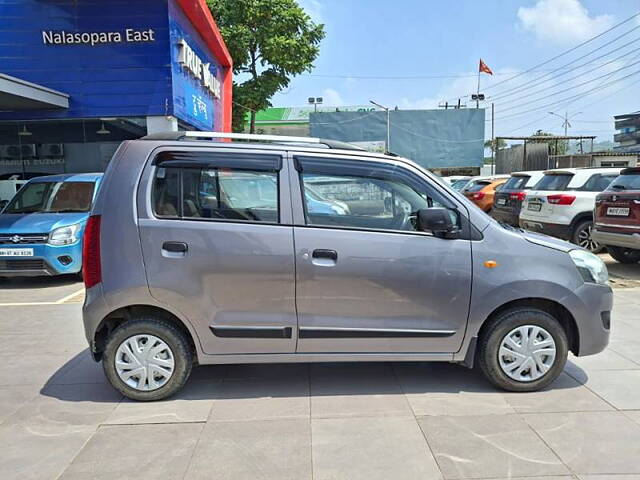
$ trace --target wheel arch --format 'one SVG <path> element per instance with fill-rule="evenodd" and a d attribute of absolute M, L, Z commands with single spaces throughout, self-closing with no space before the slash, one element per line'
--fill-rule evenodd
<path fill-rule="evenodd" d="M 137 317 L 146 316 L 158 317 L 170 323 L 180 330 L 186 337 L 192 349 L 194 358 L 197 358 L 198 352 L 195 335 L 184 321 L 170 311 L 157 306 L 140 304 L 142 305 L 132 305 L 116 309 L 107 315 L 100 323 L 95 331 L 91 349 L 93 358 L 97 361 L 101 360 L 102 356 L 108 337 L 113 330 Z"/>
<path fill-rule="evenodd" d="M 580 340 L 578 327 L 574 317 L 568 309 L 558 302 L 550 299 L 531 297 L 512 300 L 503 304 L 492 311 L 482 324 L 477 335 L 478 339 L 482 338 L 491 322 L 493 320 L 505 312 L 521 308 L 534 308 L 546 312 L 558 320 L 566 334 L 570 351 L 575 355 L 579 353 Z"/>

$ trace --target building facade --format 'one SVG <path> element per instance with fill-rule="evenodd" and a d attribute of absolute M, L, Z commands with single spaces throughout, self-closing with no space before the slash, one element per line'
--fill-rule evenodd
<path fill-rule="evenodd" d="M 635 112 L 630 114 L 618 115 L 614 117 L 615 121 L 615 129 L 619 132 L 614 135 L 614 140 L 616 143 L 614 150 L 622 152 L 636 152 L 640 153 L 640 112 Z"/>
<path fill-rule="evenodd" d="M 120 141 L 162 131 L 183 129 L 231 131 L 232 61 L 205 0 L 0 0 L 0 179 L 18 175 L 28 178 L 40 174 L 71 172 L 102 171 Z"/>

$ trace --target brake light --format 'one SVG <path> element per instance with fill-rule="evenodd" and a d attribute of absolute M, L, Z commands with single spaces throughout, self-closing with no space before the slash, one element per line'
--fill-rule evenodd
<path fill-rule="evenodd" d="M 550 195 L 546 198 L 550 204 L 559 205 L 571 205 L 575 201 L 576 197 L 575 195 L 561 194 L 553 194 L 555 195 Z"/>
<path fill-rule="evenodd" d="M 483 198 L 484 198 L 485 194 L 484 192 L 475 192 L 472 197 L 475 200 L 479 200 Z"/>
<path fill-rule="evenodd" d="M 83 240 L 83 250 L 82 254 L 83 262 L 83 277 L 86 289 L 88 289 L 100 283 L 101 281 L 101 264 L 100 241 L 101 219 L 99 215 L 89 216 L 85 229 Z"/>
<path fill-rule="evenodd" d="M 524 201 L 526 197 L 526 192 L 522 191 L 518 191 L 520 192 L 515 192 L 510 194 L 510 199 L 513 200 Z"/>

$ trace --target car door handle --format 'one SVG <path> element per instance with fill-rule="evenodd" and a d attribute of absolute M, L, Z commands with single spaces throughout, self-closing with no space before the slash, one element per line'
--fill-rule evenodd
<path fill-rule="evenodd" d="M 334 250 L 324 249 L 317 249 L 313 251 L 312 256 L 315 259 L 321 259 L 332 260 L 333 262 L 337 262 L 338 257 L 338 253 Z"/>
<path fill-rule="evenodd" d="M 163 243 L 162 248 L 165 251 L 173 253 L 186 253 L 188 250 L 188 245 L 184 242 L 167 241 Z"/>

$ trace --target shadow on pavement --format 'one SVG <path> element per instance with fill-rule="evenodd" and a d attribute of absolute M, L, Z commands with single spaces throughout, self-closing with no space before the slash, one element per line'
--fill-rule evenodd
<path fill-rule="evenodd" d="M 271 397 L 329 396 L 350 395 L 374 395 L 431 393 L 436 394 L 475 393 L 502 393 L 485 380 L 478 368 L 471 370 L 457 364 L 408 362 L 390 363 L 361 362 L 362 363 L 266 364 L 208 365 L 195 367 L 184 389 L 168 400 L 241 399 Z M 87 348 L 73 357 L 52 375 L 41 390 L 42 395 L 72 402 L 112 402 L 114 391 L 105 378 L 101 364 L 93 361 Z M 571 376 L 561 375 L 547 390 L 556 390 L 577 388 L 587 380 L 588 376 L 580 367 L 568 361 Z"/>
<path fill-rule="evenodd" d="M 77 275 L 60 275 L 56 276 L 21 277 L 0 277 L 0 288 L 5 289 L 23 289 L 48 288 L 66 286 L 76 284 L 80 285 L 81 281 Z"/>

